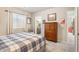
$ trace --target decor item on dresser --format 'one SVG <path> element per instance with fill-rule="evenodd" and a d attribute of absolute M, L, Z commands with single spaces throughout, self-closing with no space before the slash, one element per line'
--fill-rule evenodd
<path fill-rule="evenodd" d="M 45 38 L 48 40 L 55 42 L 57 42 L 57 35 L 58 23 L 56 22 L 45 22 Z"/>
<path fill-rule="evenodd" d="M 56 13 L 51 13 L 53 14 L 48 14 L 48 21 L 55 21 L 56 19 Z"/>

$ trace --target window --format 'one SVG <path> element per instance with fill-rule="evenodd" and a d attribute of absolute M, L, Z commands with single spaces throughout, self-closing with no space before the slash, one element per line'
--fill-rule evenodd
<path fill-rule="evenodd" d="M 25 28 L 26 24 L 26 16 L 24 15 L 13 13 L 13 26 L 14 30 L 16 28 Z"/>

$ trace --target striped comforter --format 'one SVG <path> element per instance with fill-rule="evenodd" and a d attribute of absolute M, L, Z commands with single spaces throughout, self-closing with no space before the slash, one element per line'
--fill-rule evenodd
<path fill-rule="evenodd" d="M 35 52 L 42 48 L 45 44 L 45 40 L 43 39 L 44 38 L 35 34 L 31 34 L 24 32 L 21 33 L 11 34 L 10 35 L 0 36 L 0 52 L 33 52 L 34 51 Z"/>

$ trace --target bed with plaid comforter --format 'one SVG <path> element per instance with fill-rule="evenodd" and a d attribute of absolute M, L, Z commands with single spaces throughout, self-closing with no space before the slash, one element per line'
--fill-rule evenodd
<path fill-rule="evenodd" d="M 45 45 L 45 39 L 42 39 L 44 38 L 35 34 L 31 34 L 24 32 L 21 33 L 11 34 L 10 35 L 0 36 L 0 52 L 36 52 L 40 49 Z"/>

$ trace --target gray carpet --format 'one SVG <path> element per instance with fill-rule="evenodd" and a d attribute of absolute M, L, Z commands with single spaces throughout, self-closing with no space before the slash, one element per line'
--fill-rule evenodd
<path fill-rule="evenodd" d="M 63 43 L 57 43 L 49 41 L 46 40 L 46 52 L 73 52 L 74 50 L 71 45 L 70 45 Z"/>

